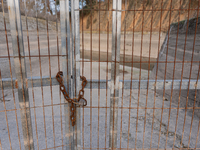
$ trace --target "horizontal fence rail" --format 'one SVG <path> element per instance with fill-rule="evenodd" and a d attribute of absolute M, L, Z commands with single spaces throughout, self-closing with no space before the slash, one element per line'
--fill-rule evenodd
<path fill-rule="evenodd" d="M 140 89 L 164 89 L 164 84 L 166 89 L 188 89 L 188 85 L 189 85 L 189 89 L 200 89 L 200 80 L 190 80 L 186 79 L 182 80 L 175 79 L 177 80 L 164 80 L 166 81 L 160 80 L 119 80 L 120 84 L 120 88 L 125 89 L 138 89 L 140 83 Z M 41 78 L 39 77 L 26 78 L 26 85 L 28 88 L 37 87 L 41 87 L 41 80 L 43 86 L 50 86 L 50 78 L 45 76 Z M 92 86 L 93 89 L 98 89 L 100 83 L 100 89 L 106 89 L 107 85 L 110 86 L 110 81 L 112 80 L 88 80 L 88 84 L 84 87 L 89 90 Z M 18 83 L 17 79 L 13 78 L 12 82 L 11 79 L 12 78 L 3 78 L 2 80 L 3 88 L 6 89 L 12 89 L 12 85 L 16 88 L 18 88 Z M 60 85 L 59 84 L 55 77 L 53 77 L 51 78 L 52 86 Z M 0 82 L 0 90 L 1 88 L 2 84 Z M 172 87 L 172 82 L 173 84 L 173 88 Z M 131 84 L 132 82 L 132 86 L 131 88 Z M 123 83 L 123 88 L 122 86 Z M 33 83 L 33 87 L 32 85 Z"/>

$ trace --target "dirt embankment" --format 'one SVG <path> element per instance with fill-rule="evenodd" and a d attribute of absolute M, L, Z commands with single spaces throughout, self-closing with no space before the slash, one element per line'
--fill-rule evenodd
<path fill-rule="evenodd" d="M 39 31 L 44 30 L 42 31 L 46 31 L 47 25 L 46 27 L 47 23 L 46 20 L 42 19 L 37 19 L 37 21 L 36 22 L 36 18 L 32 17 L 27 17 L 28 31 L 32 30 L 36 31 L 37 29 L 37 22 L 38 20 L 38 27 Z M 0 31 L 4 31 L 5 30 L 4 19 L 5 16 L 6 29 L 9 30 L 10 30 L 9 14 L 7 13 L 4 14 L 4 17 L 2 11 L 1 13 L 0 11 Z M 48 21 L 48 30 L 56 30 L 56 22 Z M 22 15 L 21 14 L 22 30 L 26 31 L 26 17 Z M 58 28 L 59 30 L 60 26 L 58 23 Z"/>
<path fill-rule="evenodd" d="M 121 28 L 123 32 L 126 28 L 126 31 L 137 31 L 141 32 L 143 26 L 143 31 L 151 31 L 151 23 L 152 25 L 152 31 L 156 32 L 160 30 L 160 24 L 161 26 L 161 31 L 167 31 L 170 24 L 180 21 L 188 19 L 197 17 L 198 0 L 172 0 L 172 4 L 170 0 L 126 0 L 127 2 L 125 5 L 125 0 L 122 0 L 122 10 L 127 10 L 122 12 L 122 26 Z M 100 27 L 100 31 L 112 31 L 112 0 L 104 0 L 104 2 L 97 3 L 92 7 L 95 8 L 91 11 L 89 6 L 84 11 L 80 10 L 80 30 L 89 31 L 92 29 L 94 31 L 98 31 Z M 28 25 L 29 29 L 36 29 L 36 21 L 35 17 L 36 13 L 32 5 L 27 3 L 27 7 L 31 9 L 28 12 Z M 38 13 L 38 17 L 39 29 L 46 29 L 46 16 Z M 49 18 L 49 28 L 56 30 L 55 20 L 56 22 L 56 15 L 49 15 L 48 20 Z M 25 24 L 24 10 L 22 6 L 21 10 L 22 18 L 22 24 Z M 1 22 L 3 21 L 2 9 L 1 2 L 0 4 L 0 18 Z M 7 6 L 5 1 L 4 7 L 4 11 L 7 12 Z M 8 24 L 8 15 L 9 14 L 5 13 L 6 21 Z M 58 22 L 60 19 L 60 12 L 57 12 Z M 23 29 L 26 30 L 26 26 L 24 25 Z M 3 24 L 0 28 L 4 27 Z M 97 11 L 100 9 L 102 11 Z"/>
<path fill-rule="evenodd" d="M 125 0 L 123 0 L 122 3 L 122 9 L 124 10 L 125 9 L 129 11 L 122 11 L 122 32 L 126 26 L 126 31 L 133 31 L 133 27 L 134 27 L 134 31 L 141 31 L 143 25 L 143 30 L 146 31 L 150 31 L 151 29 L 151 21 L 152 23 L 152 30 L 155 31 L 159 31 L 160 27 L 160 23 L 161 25 L 161 30 L 163 31 L 167 31 L 170 23 L 178 22 L 179 18 L 179 14 L 180 16 L 180 21 L 188 18 L 188 12 L 189 14 L 189 18 L 193 18 L 197 16 L 197 10 L 193 10 L 197 8 L 198 4 L 198 0 L 192 0 L 189 6 L 189 0 L 173 0 L 172 3 L 168 0 L 163 0 L 163 2 L 160 0 L 153 0 L 155 1 L 147 0 L 127 0 L 127 3 L 125 7 Z M 81 25 L 81 29 L 86 30 L 99 30 L 99 26 L 101 31 L 107 31 L 107 30 L 111 31 L 112 29 L 112 11 L 92 11 L 92 12 L 85 16 L 80 19 Z M 100 5 L 100 10 L 111 10 L 112 8 L 112 0 L 109 1 L 111 2 L 101 2 L 101 4 L 95 4 L 94 9 L 98 10 Z M 179 11 L 180 7 L 182 9 Z M 152 10 L 153 7 L 153 12 Z"/>

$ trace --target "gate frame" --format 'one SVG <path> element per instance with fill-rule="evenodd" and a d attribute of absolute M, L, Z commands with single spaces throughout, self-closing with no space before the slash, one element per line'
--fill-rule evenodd
<path fill-rule="evenodd" d="M 119 80 L 119 72 L 120 52 L 120 47 L 121 41 L 120 43 L 121 37 L 121 16 L 122 4 L 122 0 L 113 0 L 112 23 L 112 53 L 111 72 L 110 92 L 110 116 L 109 135 L 109 148 L 117 148 L 117 143 L 118 115 L 118 110 L 119 104 L 118 106 L 119 98 L 120 83 Z"/>
<path fill-rule="evenodd" d="M 18 94 L 20 111 L 22 127 L 24 141 L 24 145 L 25 149 L 34 150 L 33 136 L 31 118 L 30 106 L 29 99 L 28 88 L 26 85 L 26 79 L 27 77 L 26 72 L 25 59 L 24 54 L 25 56 L 24 49 L 23 37 L 22 28 L 21 17 L 20 8 L 20 4 L 19 0 L 8 0 L 8 6 L 10 25 L 10 29 L 12 40 L 12 45 L 14 59 L 15 73 L 17 78 L 18 84 L 17 89 L 18 87 Z"/>

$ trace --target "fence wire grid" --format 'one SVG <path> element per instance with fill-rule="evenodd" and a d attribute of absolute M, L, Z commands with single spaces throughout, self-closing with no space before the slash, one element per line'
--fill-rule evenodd
<path fill-rule="evenodd" d="M 1 0 L 0 7 L 0 109 L 0 150 L 36 150 L 49 149 L 68 150 L 97 149 L 129 150 L 142 149 L 196 149 L 200 149 L 200 85 L 199 80 L 200 58 L 199 52 L 200 48 L 200 0 L 194 0 L 71 0 Z M 67 102 L 62 93 L 56 75 L 59 70 L 63 72 L 63 83 L 68 93 L 71 98 L 77 97 L 81 88 L 81 81 L 80 76 L 85 76 L 87 80 L 84 97 L 87 101 L 87 105 L 83 107 L 76 106 L 75 126 L 73 126 L 70 118 L 71 112 L 71 104 Z"/>

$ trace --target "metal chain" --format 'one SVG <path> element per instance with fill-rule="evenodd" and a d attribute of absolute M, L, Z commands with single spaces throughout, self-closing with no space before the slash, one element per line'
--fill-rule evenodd
<path fill-rule="evenodd" d="M 56 76 L 56 78 L 60 85 L 60 89 L 63 94 L 65 99 L 71 104 L 70 107 L 70 113 L 71 111 L 70 119 L 72 123 L 72 126 L 74 126 L 76 121 L 76 106 L 80 107 L 81 106 L 85 106 L 87 105 L 87 101 L 84 97 L 84 89 L 87 83 L 87 81 L 85 77 L 84 76 L 80 76 L 80 77 L 82 80 L 82 87 L 79 92 L 78 97 L 77 99 L 76 97 L 72 99 L 66 91 L 65 87 L 63 83 L 63 78 L 62 80 L 63 72 L 61 71 L 59 71 Z"/>

